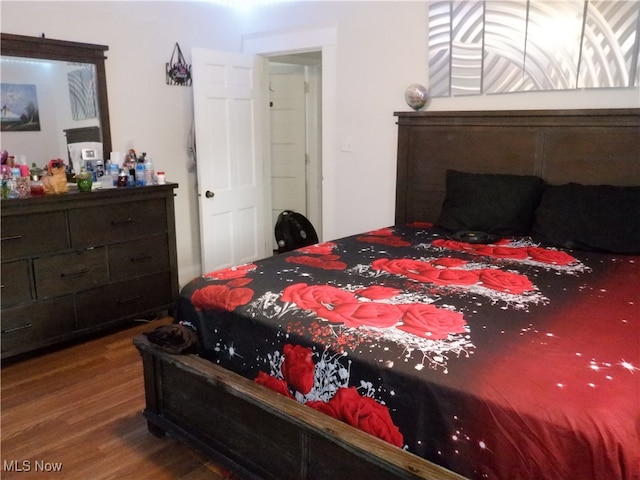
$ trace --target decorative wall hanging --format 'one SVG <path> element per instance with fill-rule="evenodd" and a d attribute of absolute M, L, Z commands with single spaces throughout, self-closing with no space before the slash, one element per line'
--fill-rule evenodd
<path fill-rule="evenodd" d="M 41 131 L 40 125 L 39 112 L 36 91 L 36 86 L 32 84 L 16 84 L 2 83 L 0 86 L 1 106 L 1 131 Z"/>
<path fill-rule="evenodd" d="M 185 60 L 178 43 L 176 42 L 170 61 L 166 65 L 166 83 L 169 85 L 190 86 L 192 82 L 191 71 L 191 65 L 188 65 Z"/>
<path fill-rule="evenodd" d="M 439 97 L 517 92 L 599 88 L 628 88 L 640 85 L 640 1 L 588 0 L 522 0 L 517 2 L 506 0 L 439 0 L 429 3 L 429 84 L 431 97 Z"/>

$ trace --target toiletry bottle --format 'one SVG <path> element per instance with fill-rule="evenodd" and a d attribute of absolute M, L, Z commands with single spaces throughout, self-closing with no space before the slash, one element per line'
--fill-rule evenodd
<path fill-rule="evenodd" d="M 128 170 L 127 168 L 122 168 L 124 169 L 121 169 L 117 178 L 117 186 L 120 187 L 127 187 L 129 179 L 129 175 Z"/>
<path fill-rule="evenodd" d="M 144 169 L 145 175 L 145 185 L 152 185 L 155 183 L 154 178 L 154 169 L 153 164 L 151 158 L 147 156 L 148 157 L 145 157 Z"/>
<path fill-rule="evenodd" d="M 135 170 L 135 185 L 138 186 L 144 186 L 145 184 L 145 173 L 144 164 L 142 161 L 138 161 L 138 163 L 136 163 Z"/>
<path fill-rule="evenodd" d="M 118 186 L 119 168 L 117 164 L 112 162 L 109 166 L 109 174 L 111 178 L 113 187 L 114 186 Z"/>
<path fill-rule="evenodd" d="M 7 198 L 13 199 L 14 198 L 19 198 L 20 194 L 18 190 L 18 186 L 17 181 L 20 176 L 20 171 L 18 167 L 11 167 L 11 174 L 8 180 L 7 185 L 8 189 Z"/>

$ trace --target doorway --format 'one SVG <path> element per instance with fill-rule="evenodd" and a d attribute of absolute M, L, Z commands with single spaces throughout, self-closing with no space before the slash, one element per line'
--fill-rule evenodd
<path fill-rule="evenodd" d="M 321 67 L 318 100 L 321 105 L 319 116 L 321 116 L 317 132 L 321 132 L 316 139 L 318 143 L 317 153 L 322 157 L 318 164 L 321 187 L 319 217 L 314 225 L 321 241 L 338 237 L 335 219 L 338 210 L 336 190 L 337 150 L 337 125 L 336 116 L 337 94 L 337 27 L 332 24 L 298 29 L 271 31 L 243 35 L 243 51 L 269 58 L 276 56 L 293 55 L 294 57 L 305 52 L 321 52 Z"/>
<path fill-rule="evenodd" d="M 306 216 L 314 226 L 319 238 L 322 238 L 322 107 L 321 93 L 322 89 L 322 51 L 317 51 L 284 55 L 269 56 L 270 157 L 271 161 L 271 220 L 273 229 L 279 214 L 284 210 L 293 210 Z M 273 249 L 278 249 L 273 235 Z"/>

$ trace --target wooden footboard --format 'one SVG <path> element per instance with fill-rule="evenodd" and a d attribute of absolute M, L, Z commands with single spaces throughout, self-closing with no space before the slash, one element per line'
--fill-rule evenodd
<path fill-rule="evenodd" d="M 293 479 L 407 479 L 462 480 L 461 476 L 393 446 L 383 441 L 256 384 L 195 355 L 171 355 L 158 349 L 142 335 L 133 340 L 143 359 L 146 401 L 145 415 L 151 432 L 156 435 L 169 434 L 201 450 L 244 478 L 284 480 Z"/>

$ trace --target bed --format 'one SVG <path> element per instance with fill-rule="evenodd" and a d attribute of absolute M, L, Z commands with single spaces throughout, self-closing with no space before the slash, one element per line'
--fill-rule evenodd
<path fill-rule="evenodd" d="M 156 435 L 170 434 L 210 454 L 243 478 L 296 479 L 356 478 L 441 479 L 640 479 L 640 109 L 590 110 L 396 113 L 398 128 L 396 225 L 311 246 L 198 277 L 184 287 L 176 304 L 176 327 L 197 331 L 198 352 L 174 355 L 144 335 L 133 339 L 143 358 L 148 428 Z"/>

